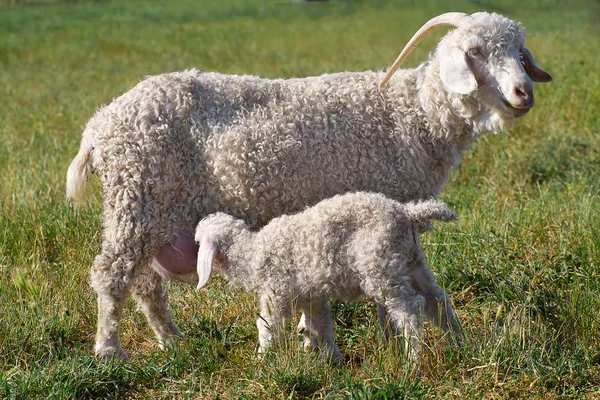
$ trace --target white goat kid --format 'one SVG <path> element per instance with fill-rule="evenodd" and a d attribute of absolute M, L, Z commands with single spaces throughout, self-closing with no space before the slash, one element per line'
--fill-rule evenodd
<path fill-rule="evenodd" d="M 414 358 L 419 352 L 419 344 L 422 334 L 422 313 L 428 319 L 437 322 L 441 318 L 441 326 L 459 341 L 462 336 L 448 296 L 435 281 L 420 244 L 419 233 L 431 229 L 431 219 L 447 221 L 455 220 L 457 216 L 440 201 L 435 200 L 402 204 L 378 194 L 353 193 L 327 199 L 298 214 L 275 218 L 258 232 L 251 232 L 244 221 L 223 213 L 212 214 L 197 225 L 196 238 L 200 246 L 198 257 L 199 289 L 205 285 L 214 269 L 235 285 L 256 293 L 260 300 L 260 316 L 257 321 L 259 333 L 259 354 L 264 353 L 273 341 L 279 340 L 293 310 L 303 310 L 305 321 L 304 334 L 309 337 L 311 345 L 315 345 L 327 352 L 337 361 L 343 357 L 333 339 L 334 326 L 328 299 L 354 300 L 364 295 L 371 297 L 387 309 L 395 332 L 399 332 L 406 339 L 408 354 Z"/>
<path fill-rule="evenodd" d="M 381 72 L 347 72 L 300 79 L 276 80 L 189 71 L 161 75 L 148 78 L 101 110 L 86 124 L 79 153 L 67 171 L 67 196 L 79 201 L 91 172 L 96 171 L 102 182 L 104 205 L 104 227 L 102 249 L 92 267 L 91 284 L 98 294 L 98 326 L 95 351 L 100 357 L 128 359 L 119 342 L 119 326 L 124 303 L 132 294 L 162 344 L 182 335 L 172 322 L 162 284 L 162 277 L 194 280 L 197 249 L 193 239 L 194 228 L 202 217 L 219 210 L 245 220 L 253 229 L 262 226 L 274 217 L 299 211 L 329 197 L 351 191 L 376 191 L 401 202 L 437 197 L 465 150 L 481 134 L 507 127 L 533 107 L 532 81 L 550 81 L 550 76 L 538 68 L 523 45 L 524 33 L 517 23 L 496 14 L 479 13 L 472 15 L 450 13 L 431 19 L 415 37 L 387 75 Z M 392 74 L 409 50 L 433 27 L 446 24 L 458 26 L 444 37 L 426 62 L 417 68 Z"/>

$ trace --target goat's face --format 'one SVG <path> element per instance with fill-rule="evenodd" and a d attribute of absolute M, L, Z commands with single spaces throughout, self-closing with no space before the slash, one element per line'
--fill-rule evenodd
<path fill-rule="evenodd" d="M 199 246 L 197 258 L 197 271 L 199 279 L 197 289 L 199 290 L 206 284 L 212 273 L 214 265 L 227 279 L 229 272 L 229 262 L 226 255 L 226 251 L 240 233 L 247 230 L 246 224 L 242 221 L 222 212 L 218 212 L 207 217 L 200 221 L 196 229 L 195 239 Z"/>
<path fill-rule="evenodd" d="M 530 53 L 524 46 L 525 33 L 520 26 L 512 21 L 497 14 L 477 13 L 465 18 L 470 18 L 470 22 L 449 33 L 441 40 L 434 57 L 439 61 L 440 77 L 447 91 L 470 96 L 505 122 L 509 122 L 526 114 L 534 106 L 533 82 L 548 82 L 552 80 L 551 76 L 536 65 Z"/>
<path fill-rule="evenodd" d="M 471 15 L 455 12 L 450 12 L 435 17 L 426 22 L 412 37 L 380 83 L 380 87 L 384 87 L 394 73 L 415 47 L 430 32 L 439 26 L 450 25 L 457 28 L 446 35 L 441 41 L 429 61 L 431 76 L 435 82 L 433 86 L 437 88 L 438 73 L 446 92 L 454 96 L 451 102 L 454 106 L 457 115 L 468 120 L 473 125 L 474 131 L 482 133 L 500 130 L 528 112 L 534 106 L 533 86 L 532 82 L 548 82 L 552 80 L 551 76 L 536 65 L 530 53 L 524 46 L 525 32 L 518 24 L 498 14 L 478 13 Z"/>

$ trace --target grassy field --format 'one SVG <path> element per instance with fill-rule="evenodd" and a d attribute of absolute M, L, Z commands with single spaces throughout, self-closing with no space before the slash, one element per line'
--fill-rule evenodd
<path fill-rule="evenodd" d="M 492 398 L 600 398 L 600 8 L 597 1 L 451 1 L 374 1 L 305 6 L 278 5 L 276 1 L 159 1 L 69 2 L 28 2 L 18 7 L 0 1 L 0 397 L 22 399 L 47 398 L 325 398 L 329 399 Z M 97 182 L 91 189 L 89 205 L 74 210 L 64 199 L 66 169 L 77 151 L 84 124 L 98 107 L 129 89 L 143 76 L 188 68 L 273 77 L 305 76 L 337 71 L 387 68 L 414 31 L 431 16 L 450 10 L 473 12 L 481 10 L 497 11 L 522 22 L 530 33 L 527 44 L 539 64 L 553 75 L 554 83 L 536 86 L 536 108 L 509 131 L 481 139 L 471 148 L 441 196 L 462 216 L 458 225 L 440 225 L 425 237 L 425 251 L 437 277 L 453 298 L 467 338 L 463 351 L 449 350 L 438 329 L 428 329 L 423 360 L 419 365 L 410 364 L 379 339 L 373 303 L 335 304 L 338 343 L 346 355 L 346 363 L 339 367 L 298 350 L 298 338 L 290 332 L 287 341 L 260 363 L 255 357 L 257 311 L 253 297 L 216 279 L 200 294 L 189 287 L 167 282 L 174 318 L 187 337 L 178 347 L 160 352 L 143 316 L 129 302 L 123 320 L 122 341 L 132 358 L 131 364 L 101 363 L 92 356 L 96 316 L 95 294 L 88 284 L 88 270 L 100 246 L 101 208 Z M 433 49 L 444 28 L 417 48 L 407 65 L 414 66 Z"/>

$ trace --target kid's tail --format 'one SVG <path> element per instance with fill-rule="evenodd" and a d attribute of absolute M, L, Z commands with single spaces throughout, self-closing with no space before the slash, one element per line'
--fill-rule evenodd
<path fill-rule="evenodd" d="M 417 230 L 421 233 L 432 229 L 431 220 L 438 220 L 446 222 L 451 221 L 455 221 L 458 219 L 458 215 L 453 211 L 443 202 L 439 200 L 428 200 L 414 203 L 408 203 L 406 206 L 406 210 L 409 217 L 417 226 Z"/>

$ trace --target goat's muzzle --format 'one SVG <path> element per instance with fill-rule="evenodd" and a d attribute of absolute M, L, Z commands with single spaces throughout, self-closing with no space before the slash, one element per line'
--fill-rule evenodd
<path fill-rule="evenodd" d="M 531 109 L 534 105 L 534 96 L 533 91 L 531 88 L 523 86 L 518 86 L 514 88 L 514 98 L 518 100 L 518 102 L 512 104 L 513 107 L 519 109 Z"/>

